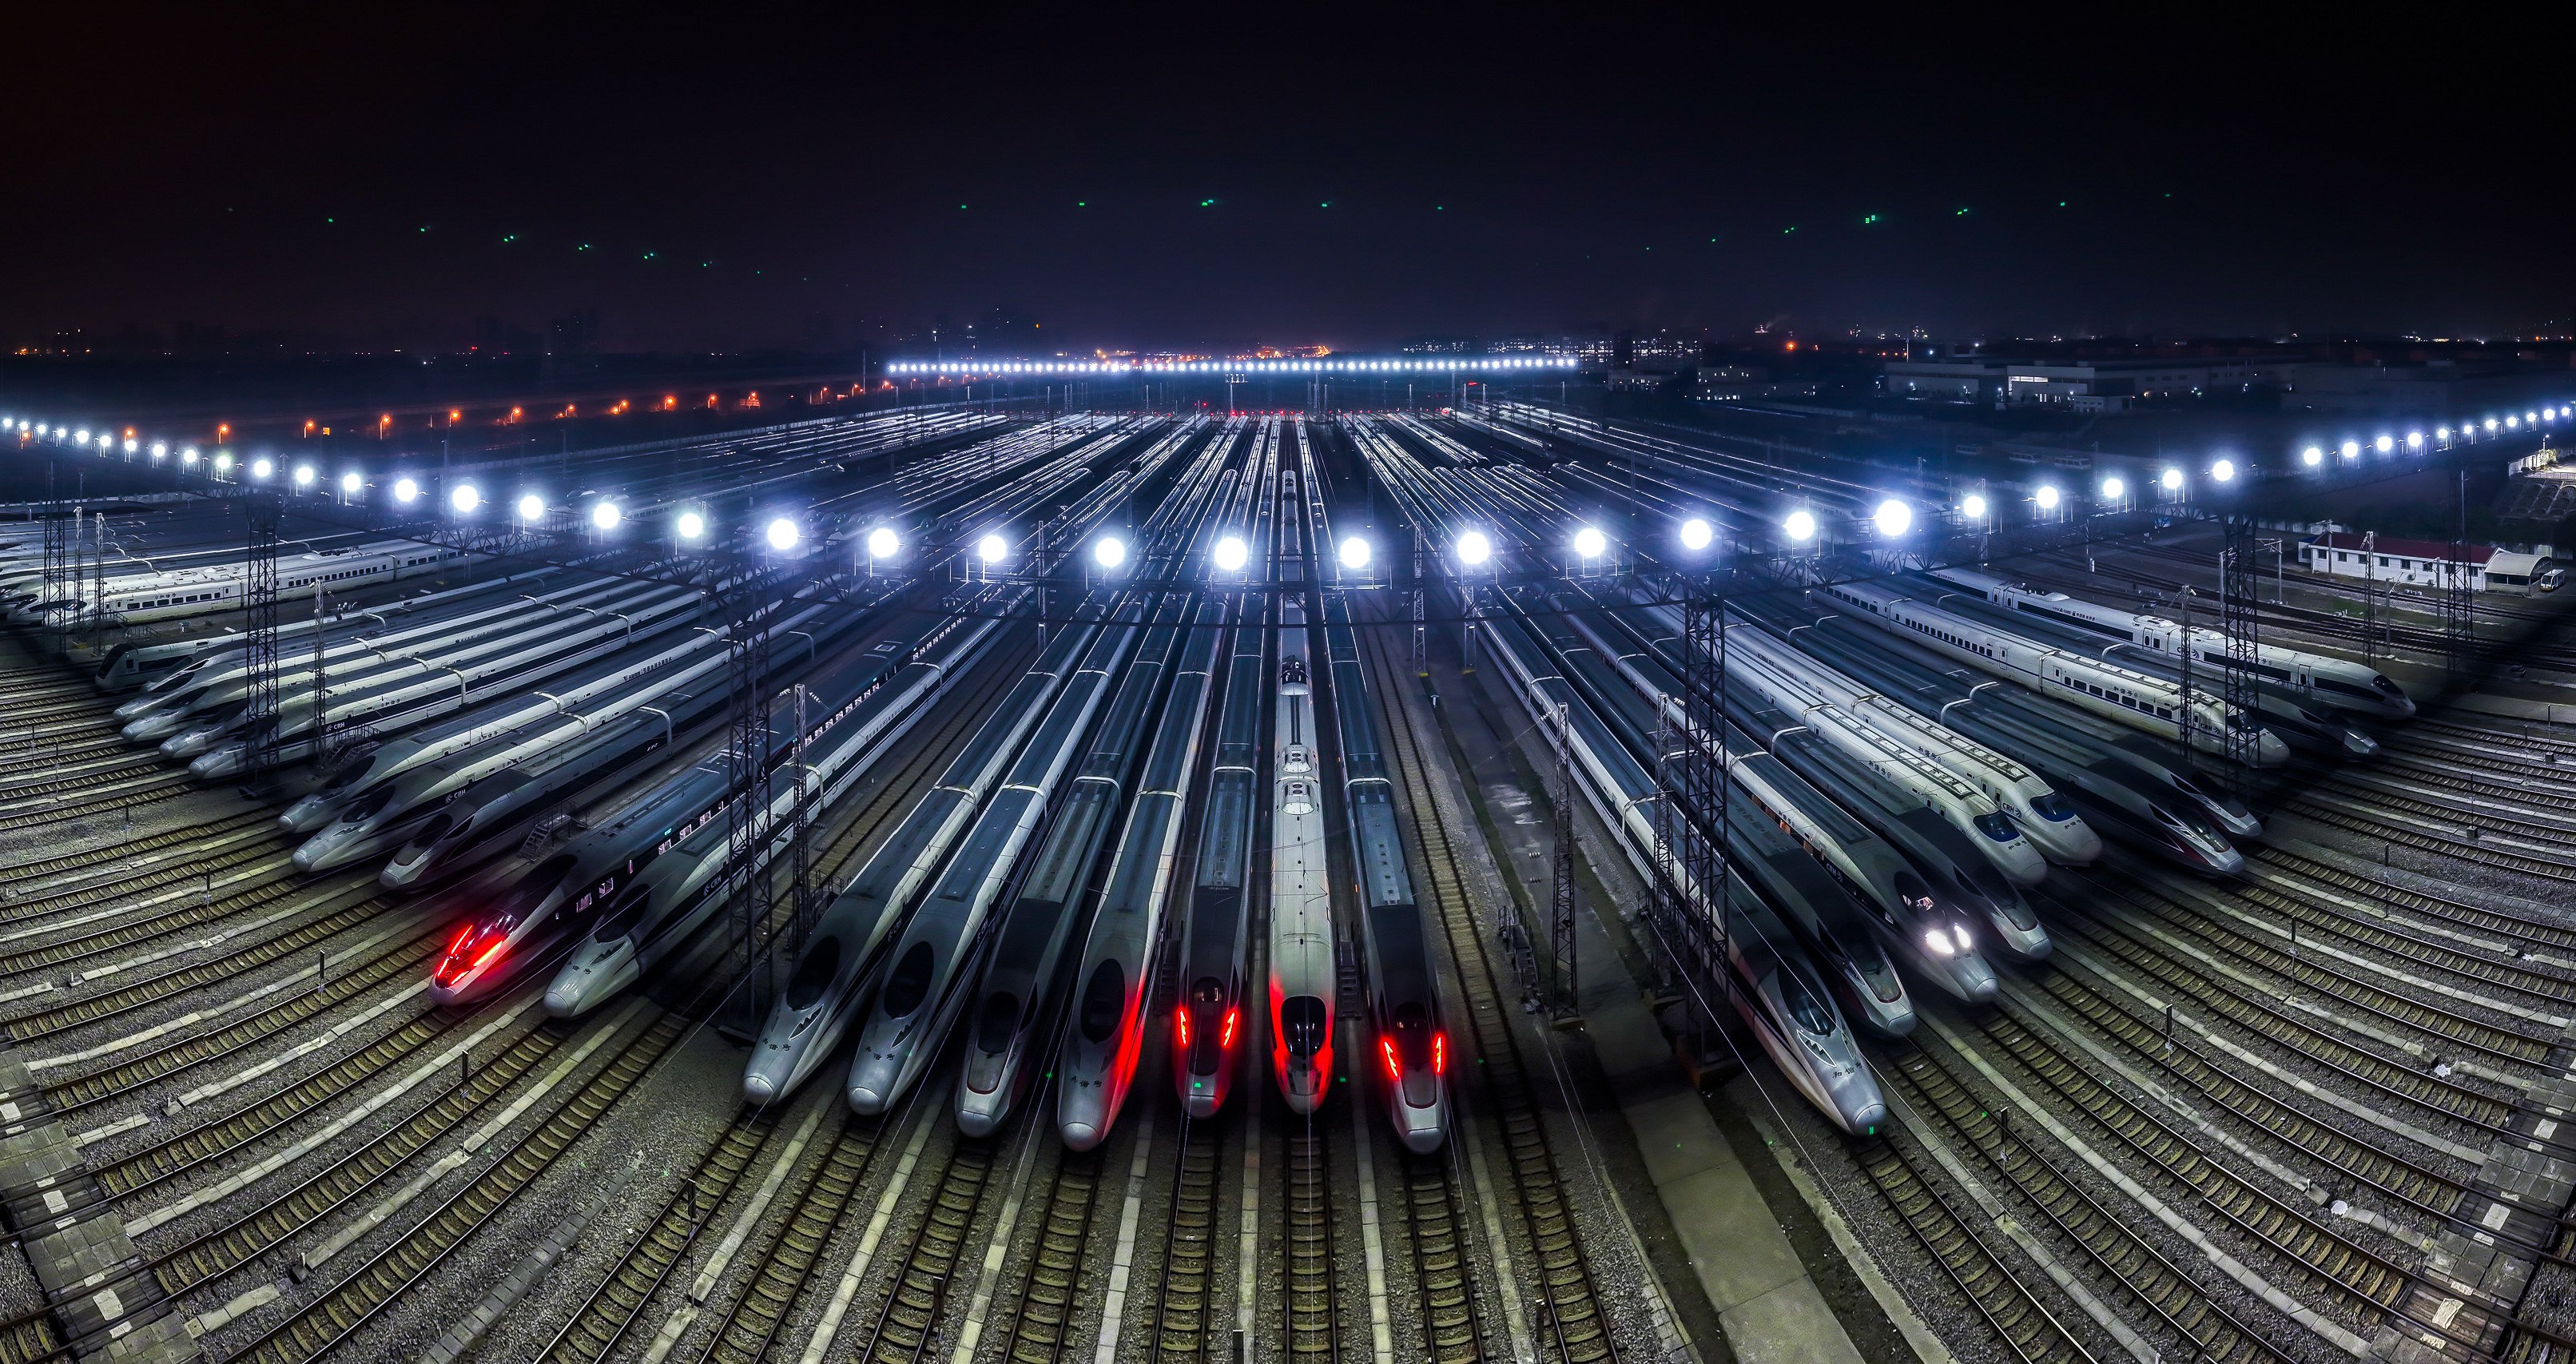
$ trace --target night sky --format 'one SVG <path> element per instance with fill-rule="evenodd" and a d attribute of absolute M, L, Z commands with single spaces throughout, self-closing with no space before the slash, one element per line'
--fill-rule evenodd
<path fill-rule="evenodd" d="M 1712 6 L 1681 15 L 1610 5 L 1463 14 L 1281 7 L 1258 17 L 1057 6 L 1030 18 L 975 6 L 679 13 L 406 7 L 398 19 L 334 8 L 291 19 L 57 5 L 12 16 L 7 211 L 0 219 L 0 341 L 199 323 L 363 346 L 461 346 L 482 314 L 531 328 L 568 309 L 596 308 L 609 349 L 730 349 L 803 342 L 818 316 L 844 344 L 1007 312 L 1029 335 L 1025 349 L 1272 343 L 1371 347 L 1416 334 L 1543 332 L 1602 325 L 1981 335 L 2527 332 L 2576 317 L 2565 63 L 2474 10 L 2317 9 L 2311 22 L 2249 27 L 2259 8 L 2111 10 L 2135 23 L 2082 31 L 2064 7 L 1842 11 L 1805 30 Z"/>

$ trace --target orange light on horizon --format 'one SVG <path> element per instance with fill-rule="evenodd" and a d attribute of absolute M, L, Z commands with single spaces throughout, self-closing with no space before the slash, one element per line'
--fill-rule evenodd
<path fill-rule="evenodd" d="M 309 437 L 314 433 L 317 428 L 317 422 L 312 419 L 307 419 L 304 424 L 304 434 Z"/>
<path fill-rule="evenodd" d="M 231 429 L 229 423 L 219 423 L 217 430 L 218 441 L 228 436 Z"/>
<path fill-rule="evenodd" d="M 506 421 L 513 422 L 519 421 L 523 415 L 523 409 L 515 404 L 510 410 Z"/>

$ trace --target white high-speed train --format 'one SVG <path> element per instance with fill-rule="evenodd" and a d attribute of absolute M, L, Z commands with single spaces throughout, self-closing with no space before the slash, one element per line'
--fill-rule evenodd
<path fill-rule="evenodd" d="M 1871 581 L 1830 584 L 1822 590 L 1885 629 L 1985 671 L 2025 685 L 2042 694 L 2166 739 L 2183 739 L 2179 689 L 2172 681 L 1999 631 Z M 2230 731 L 2246 727 L 2261 729 L 2259 720 L 2204 692 L 2193 696 L 2192 744 L 2203 751 L 2226 756 Z M 2276 766 L 2288 761 L 2289 749 L 2277 735 L 2262 730 L 2251 750 L 2255 766 Z"/>
<path fill-rule="evenodd" d="M 1997 606 L 2030 614 L 2178 659 L 2182 657 L 2183 626 L 2169 618 L 2092 603 L 2063 593 L 2042 591 L 1969 568 L 1932 569 L 1932 576 L 1975 593 Z M 2303 692 L 2319 704 L 2386 719 L 2404 719 L 2413 716 L 2417 706 L 2393 680 L 2363 664 L 2306 651 L 2258 644 L 2254 671 L 2271 683 Z M 2228 667 L 2228 638 L 2222 631 L 2195 625 L 2189 632 L 2192 661 L 2208 668 Z"/>
<path fill-rule="evenodd" d="M 1310 644 L 1301 603 L 1292 596 L 1281 601 L 1274 738 L 1268 962 L 1273 1072 L 1290 1111 L 1309 1115 L 1321 1106 L 1331 1087 L 1336 981 L 1326 825 L 1317 752 Z"/>

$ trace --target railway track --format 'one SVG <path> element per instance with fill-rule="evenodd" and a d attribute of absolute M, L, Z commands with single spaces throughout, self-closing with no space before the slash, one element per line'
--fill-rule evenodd
<path fill-rule="evenodd" d="M 2348 895 L 2358 895 L 2421 917 L 2508 939 L 2530 946 L 2576 951 L 2576 929 L 2390 884 L 2275 846 L 2257 848 L 2250 860 Z"/>
<path fill-rule="evenodd" d="M 1165 1228 L 1163 1267 L 1149 1342 L 1150 1361 L 1202 1361 L 1214 1355 L 1214 1264 L 1224 1124 L 1218 1119 L 1193 1120 L 1185 1111 L 1180 1116 L 1170 1209 Z"/>
<path fill-rule="evenodd" d="M 106 861 L 94 854 L 68 854 L 16 864 L 0 874 L 0 922 L 18 923 L 200 880 L 208 870 L 203 856 L 209 849 L 222 856 L 244 846 L 285 851 L 275 836 L 274 817 L 264 810 L 253 810 L 139 836 L 119 844 L 119 856 Z"/>
<path fill-rule="evenodd" d="M 834 1236 L 869 1166 L 883 1131 L 881 1123 L 845 1114 L 829 1151 L 805 1179 L 778 1238 L 769 1248 L 697 1357 L 727 1364 L 757 1364 L 769 1358 L 777 1335 L 816 1270 L 823 1250 Z"/>
<path fill-rule="evenodd" d="M 683 1180 L 616 1264 L 588 1294 L 539 1356 L 547 1364 L 588 1364 L 608 1358 L 624 1342 L 657 1292 L 696 1246 L 699 1237 L 767 1143 L 777 1124 L 771 1111 L 764 1109 L 746 1113 L 733 1122 L 688 1178 Z"/>
<path fill-rule="evenodd" d="M 2205 1208 L 2333 1302 L 2366 1332 L 2384 1325 L 2476 1351 L 2485 1349 L 2501 1304 L 2470 1298 L 2420 1279 L 2414 1272 L 2326 1226 L 2234 1170 L 2152 1112 L 2138 1107 L 2095 1079 L 2089 1066 L 2078 1063 L 2008 1010 L 1985 1015 L 1976 1025 L 1984 1038 L 2092 1122 L 2117 1150 L 2125 1150 L 2137 1165 L 2184 1200 Z"/>
<path fill-rule="evenodd" d="M 1490 937 L 1476 921 L 1417 726 L 1404 711 L 1401 670 L 1392 662 L 1379 630 L 1364 630 L 1373 690 L 1383 704 L 1386 741 L 1408 816 L 1404 825 L 1417 871 L 1416 897 L 1424 912 L 1435 914 L 1455 962 L 1465 997 L 1464 1022 L 1473 1035 L 1486 1114 L 1499 1126 L 1508 1157 L 1505 1182 L 1533 1248 L 1544 1335 L 1554 1355 L 1566 1364 L 1618 1359 L 1618 1353 L 1529 1081 L 1519 1039 L 1510 1026 L 1486 945 Z M 1440 1279 L 1467 1277 L 1463 1254 L 1457 1271 L 1429 1265 L 1424 1272 Z M 1449 1296 L 1445 1283 L 1437 1294 L 1426 1281 L 1425 1302 Z M 1478 1358 L 1492 1347 L 1479 1343 Z"/>
<path fill-rule="evenodd" d="M 2288 1364 L 2292 1357 L 2271 1344 L 2264 1331 L 2239 1318 L 2133 1227 L 2060 1170 L 2057 1164 L 2010 1125 L 2008 1113 L 1973 1094 L 1949 1067 L 1919 1045 L 1901 1047 L 1882 1073 L 1915 1114 L 1933 1119 L 1988 1172 L 2019 1195 L 2065 1242 L 2077 1247 L 2114 1291 L 2137 1310 L 2135 1317 L 2160 1330 L 2170 1357 L 2219 1364 Z"/>
<path fill-rule="evenodd" d="M 899 1268 L 878 1308 L 864 1346 L 853 1357 L 871 1364 L 916 1364 L 930 1355 L 977 1208 L 994 1168 L 999 1145 L 988 1139 L 961 1139 L 949 1152 L 935 1189 L 909 1239 Z"/>
<path fill-rule="evenodd" d="M 2328 807 L 2303 798 L 2290 801 L 2285 808 L 2301 818 L 2367 837 L 2561 882 L 2576 882 L 2576 865 L 2481 845 L 2462 838 L 2449 838 L 2421 832 L 2398 814 L 2365 813 Z"/>
<path fill-rule="evenodd" d="M 271 844 L 241 847 L 212 854 L 204 863 L 168 866 L 121 884 L 108 898 L 122 898 L 128 884 L 147 889 L 168 889 L 203 875 L 210 888 L 214 874 L 240 872 L 271 875 L 218 898 L 162 899 L 163 908 L 111 919 L 103 926 L 45 943 L 0 953 L 0 976 L 86 961 L 138 943 L 174 941 L 177 933 L 286 903 L 317 890 L 280 874 L 290 867 L 287 852 Z M 318 887 L 324 896 L 357 888 L 354 878 L 336 877 Z M 63 910 L 96 904 L 98 899 L 84 895 Z M 12 936 L 39 935 L 50 930 L 37 927 Z M 84 925 L 77 920 L 59 927 L 67 931 Z"/>
<path fill-rule="evenodd" d="M 2192 1001 L 2203 1017 L 2222 1020 L 2339 1074 L 2354 1087 L 2382 1102 L 2393 1101 L 2494 1136 L 2506 1132 L 2516 1109 L 2512 1102 L 2414 1066 L 2401 1064 L 2325 1032 L 2307 1018 L 2249 990 L 2231 990 L 2175 958 L 2087 914 L 2063 897 L 2055 897 L 2056 921 L 2064 921 L 2085 944 L 2138 979 L 2153 982 Z"/>
<path fill-rule="evenodd" d="M 1975 1233 L 1972 1219 L 1962 1216 L 1946 1195 L 1924 1178 L 1915 1164 L 1886 1136 L 1870 1138 L 1854 1151 L 1855 1159 L 1901 1222 L 2013 1357 L 2025 1364 L 2098 1364 L 2096 1357 Z"/>
<path fill-rule="evenodd" d="M 1338 1358 L 1339 1327 L 1330 1206 L 1329 1152 L 1320 1127 L 1309 1114 L 1302 1130 L 1292 1130 L 1285 1138 L 1284 1203 L 1281 1226 L 1281 1261 L 1283 1265 L 1283 1350 L 1288 1360 L 1327 1364 Z M 1025 1360 L 1019 1364 L 1050 1364 L 1046 1361 Z"/>
<path fill-rule="evenodd" d="M 31 803 L 20 809 L 16 803 L 0 798 L 0 832 L 47 826 L 77 819 L 87 819 L 144 806 L 194 789 L 184 769 L 171 770 L 156 764 L 153 771 L 115 783 L 112 790 L 84 780 L 79 788 L 95 793 L 85 799 L 65 800 L 59 795 L 46 797 L 53 804 Z"/>
<path fill-rule="evenodd" d="M 296 1364 L 334 1352 L 420 1282 L 542 1175 L 681 1038 L 688 1024 L 680 1014 L 667 1013 L 655 1020 L 593 1078 L 555 1106 L 540 1127 L 512 1145 L 508 1153 L 311 1303 L 229 1358 L 266 1364 Z"/>
<path fill-rule="evenodd" d="M 1013 1364 L 1061 1364 L 1074 1327 L 1081 1269 L 1093 1211 L 1097 1203 L 1103 1160 L 1099 1147 L 1087 1152 L 1061 1151 L 1043 1205 L 1035 1210 L 1036 1247 L 1000 1356 Z"/>

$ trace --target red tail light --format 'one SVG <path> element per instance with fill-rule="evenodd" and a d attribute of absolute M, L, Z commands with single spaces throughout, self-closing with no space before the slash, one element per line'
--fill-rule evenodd
<path fill-rule="evenodd" d="M 1390 1082 L 1401 1080 L 1401 1066 L 1396 1048 L 1391 1037 L 1380 1037 L 1382 1055 Z"/>
<path fill-rule="evenodd" d="M 452 941 L 447 951 L 451 955 L 461 950 L 472 936 L 475 931 L 476 925 L 470 921 L 461 927 L 459 932 Z"/>
<path fill-rule="evenodd" d="M 1433 1038 L 1432 1059 L 1435 1075 L 1445 1075 L 1445 1032 L 1435 1032 Z"/>
<path fill-rule="evenodd" d="M 1229 1008 L 1224 1017 L 1220 1037 L 1221 1048 L 1229 1050 L 1234 1044 L 1240 1019 L 1240 1008 Z"/>
<path fill-rule="evenodd" d="M 1174 1016 L 1177 1046 L 1185 1050 L 1190 1045 L 1190 1012 L 1186 1004 L 1175 1008 Z"/>

